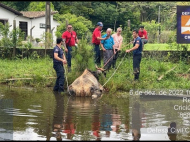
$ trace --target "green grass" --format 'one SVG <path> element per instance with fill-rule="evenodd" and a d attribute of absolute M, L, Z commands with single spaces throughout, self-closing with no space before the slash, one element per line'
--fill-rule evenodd
<path fill-rule="evenodd" d="M 55 77 L 56 74 L 55 73 L 53 69 L 52 71 L 52 60 L 48 58 L 44 59 L 39 59 L 35 60 L 29 59 L 24 58 L 23 60 L 19 59 L 12 61 L 14 60 L 1 60 L 0 65 L 1 66 L 0 71 L 0 81 L 3 82 L 7 79 L 16 78 L 32 78 L 32 80 L 22 80 L 14 82 L 14 85 L 19 86 L 27 85 L 36 87 L 39 86 L 47 86 L 52 85 L 53 82 L 47 78 L 50 77 Z M 10 83 L 11 85 L 11 82 Z"/>
<path fill-rule="evenodd" d="M 142 58 L 141 67 L 140 82 L 133 82 L 132 58 L 132 56 L 127 55 L 127 58 L 125 58 L 114 75 L 105 86 L 107 88 L 112 92 L 116 92 L 117 90 L 128 91 L 133 88 L 140 89 L 189 89 L 190 83 L 188 78 L 180 77 L 177 75 L 185 72 L 189 69 L 189 66 L 183 62 L 175 64 L 170 62 L 161 62 L 154 59 L 149 58 Z M 5 79 L 16 78 L 34 78 L 31 80 L 26 80 L 16 81 L 12 83 L 9 83 L 9 85 L 22 86 L 26 85 L 36 87 L 53 87 L 54 83 L 55 83 L 55 79 L 49 77 L 56 77 L 56 74 L 53 68 L 52 59 L 47 58 L 45 59 L 38 59 L 34 60 L 30 59 L 17 60 L 11 61 L 13 60 L 0 60 L 0 81 L 5 81 Z M 72 64 L 73 68 L 72 72 L 66 75 L 68 80 L 68 84 L 71 84 L 76 78 L 82 74 L 82 72 L 79 72 L 75 67 L 77 63 L 73 60 Z M 103 85 L 108 79 L 114 71 L 112 68 L 107 74 L 106 79 L 102 75 L 100 78 L 100 83 Z M 175 66 L 177 66 L 175 70 L 166 75 L 161 81 L 157 81 L 157 78 L 163 74 L 168 70 Z M 120 59 L 117 60 L 117 65 L 120 63 Z M 65 80 L 65 88 L 67 84 Z"/>
<path fill-rule="evenodd" d="M 155 44 L 147 43 L 146 45 L 145 43 L 144 50 L 168 50 L 168 46 L 170 45 L 166 44 Z"/>
<path fill-rule="evenodd" d="M 180 48 L 177 48 L 177 44 L 175 43 L 167 44 L 169 43 L 147 43 L 146 45 L 145 43 L 144 50 L 145 51 L 152 51 L 150 50 L 155 51 L 166 51 L 171 50 L 169 51 L 173 50 L 175 51 L 176 50 L 180 50 Z M 32 49 L 45 49 L 45 47 L 34 47 L 33 45 Z M 190 45 L 188 44 L 186 44 L 186 46 L 188 47 L 188 51 L 190 51 Z M 185 44 L 182 44 L 184 45 L 185 45 Z M 52 48 L 53 50 L 53 47 Z"/>
<path fill-rule="evenodd" d="M 157 43 L 153 44 L 155 43 L 148 43 L 146 44 L 145 44 L 144 48 L 145 52 L 147 50 L 148 51 L 152 50 L 157 51 L 162 51 L 173 50 L 177 50 L 177 49 L 176 45 L 169 44 L 165 43 L 155 44 Z M 187 45 L 188 49 L 189 52 L 190 50 L 190 45 Z"/>
<path fill-rule="evenodd" d="M 106 85 L 105 82 L 111 77 L 115 70 L 113 68 L 107 72 L 106 79 L 102 74 L 99 81 L 101 85 L 105 84 L 105 86 L 109 91 L 113 93 L 119 91 L 130 91 L 130 89 L 183 89 L 189 89 L 190 83 L 189 78 L 180 77 L 179 74 L 186 73 L 190 73 L 190 72 L 187 72 L 189 68 L 189 64 L 184 61 L 179 61 L 178 63 L 166 62 L 164 58 L 156 60 L 156 58 L 146 57 L 148 58 L 143 57 L 141 61 L 141 67 L 140 82 L 133 82 L 134 74 L 133 76 L 132 57 L 132 53 L 126 54 L 125 50 L 130 47 L 126 47 L 121 50 L 126 56 L 122 63 L 121 61 L 122 57 L 118 58 L 116 66 L 117 65 L 121 64 L 116 72 Z M 56 78 L 56 74 L 53 68 L 53 64 L 52 59 L 48 58 L 25 59 L 5 60 L 0 59 L 0 81 L 3 82 L 7 79 L 14 78 L 32 78 L 32 80 L 22 80 L 13 82 L 9 82 L 9 85 L 20 86 L 26 85 L 36 87 L 53 87 L 55 83 Z M 87 44 L 86 41 L 80 41 L 78 49 L 73 51 L 72 64 L 72 72 L 68 74 L 66 69 L 66 77 L 69 85 L 78 77 L 82 74 L 85 69 L 86 68 L 90 69 L 95 72 L 95 65 L 93 61 L 94 56 L 92 54 L 92 46 Z M 164 77 L 160 82 L 156 80 L 167 71 L 174 67 L 176 66 L 175 70 L 172 71 L 166 75 Z M 154 47 L 162 45 L 161 48 L 167 48 L 167 44 L 151 44 L 147 43 L 146 46 L 147 47 L 151 45 Z M 65 79 L 65 87 L 67 87 L 67 83 Z M 99 67 L 103 67 L 103 64 Z M 171 46 L 175 46 L 175 44 Z"/>

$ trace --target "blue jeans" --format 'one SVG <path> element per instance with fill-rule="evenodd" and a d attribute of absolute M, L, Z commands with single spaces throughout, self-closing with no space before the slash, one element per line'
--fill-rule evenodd
<path fill-rule="evenodd" d="M 53 68 L 55 69 L 57 76 L 56 82 L 54 87 L 53 90 L 53 91 L 64 92 L 64 80 L 65 82 L 64 73 L 64 69 L 63 65 L 62 65 L 59 63 L 55 64 L 57 63 L 54 63 Z"/>
<path fill-rule="evenodd" d="M 66 52 L 66 55 L 68 67 L 71 67 L 71 62 L 72 54 L 71 56 L 72 48 L 72 47 L 67 46 L 68 52 Z"/>
<path fill-rule="evenodd" d="M 101 64 L 101 55 L 100 51 L 99 44 L 94 44 L 94 49 L 95 55 L 94 59 L 95 57 L 95 65 L 96 63 L 99 67 Z"/>

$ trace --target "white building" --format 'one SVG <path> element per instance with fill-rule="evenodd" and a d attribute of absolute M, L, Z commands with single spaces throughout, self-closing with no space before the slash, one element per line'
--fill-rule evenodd
<path fill-rule="evenodd" d="M 10 26 L 10 31 L 14 30 L 13 29 L 13 21 L 16 20 L 16 27 L 19 27 L 24 33 L 25 31 L 25 40 L 27 36 L 30 36 L 30 29 L 34 26 L 35 26 L 32 30 L 32 35 L 33 39 L 38 38 L 42 39 L 42 36 L 45 32 L 45 20 L 46 12 L 44 11 L 17 11 L 1 3 L 0 4 L 0 22 L 2 22 L 4 24 L 8 22 Z M 51 14 L 51 26 L 53 38 L 53 42 L 55 43 L 56 41 L 56 37 L 55 33 L 57 29 L 57 26 L 61 25 L 56 21 L 53 18 L 53 14 L 57 13 L 57 11 L 52 11 Z"/>

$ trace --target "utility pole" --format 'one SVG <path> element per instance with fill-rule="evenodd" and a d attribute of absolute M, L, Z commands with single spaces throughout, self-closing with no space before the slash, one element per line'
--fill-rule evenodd
<path fill-rule="evenodd" d="M 129 19 L 128 22 L 128 27 L 130 31 L 130 27 L 131 23 Z"/>
<path fill-rule="evenodd" d="M 50 3 L 48 0 L 46 3 L 46 32 L 49 32 L 50 34 L 51 30 L 51 17 L 49 16 L 51 16 L 50 12 L 51 14 Z"/>
<path fill-rule="evenodd" d="M 50 38 L 49 40 L 49 35 L 51 32 L 51 16 L 50 18 L 51 14 L 50 15 L 51 11 L 50 6 L 50 1 L 46 1 L 46 10 L 45 23 L 46 27 L 45 28 L 45 58 L 46 56 L 46 49 L 49 48 L 49 42 Z"/>
<path fill-rule="evenodd" d="M 131 27 L 131 23 L 130 18 L 127 22 L 128 27 L 127 28 L 127 41 L 128 43 L 128 38 L 130 43 L 130 38 L 129 38 L 131 34 L 130 31 Z"/>
<path fill-rule="evenodd" d="M 114 28 L 114 32 L 116 32 L 116 28 L 117 16 L 115 19 Z M 118 6 L 118 2 L 116 1 L 117 4 L 116 9 L 116 14 L 117 12 Z"/>
<path fill-rule="evenodd" d="M 160 7 L 159 5 L 158 19 L 158 24 L 160 24 Z M 159 31 L 158 40 L 158 44 L 160 41 L 160 32 L 161 28 L 160 30 L 160 25 L 159 26 L 158 33 Z"/>

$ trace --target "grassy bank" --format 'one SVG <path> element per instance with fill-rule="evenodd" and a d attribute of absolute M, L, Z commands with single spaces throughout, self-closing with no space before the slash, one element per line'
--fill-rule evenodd
<path fill-rule="evenodd" d="M 177 43 L 147 43 L 146 45 L 145 43 L 144 50 L 147 51 L 145 50 L 150 51 L 152 50 L 157 51 L 163 51 L 174 50 L 174 51 L 178 50 L 182 50 L 181 45 L 184 46 L 186 46 L 188 51 L 190 51 L 190 45 L 188 44 L 179 44 L 179 47 L 177 47 Z M 33 46 L 32 49 L 45 49 L 45 47 L 39 47 Z M 124 45 L 126 44 L 128 43 L 124 43 Z"/>
<path fill-rule="evenodd" d="M 117 65 L 120 65 L 115 73 L 111 79 L 110 78 L 115 70 L 113 69 L 109 70 L 105 78 L 103 75 L 100 76 L 99 81 L 102 85 L 105 85 L 105 88 L 111 92 L 115 92 L 119 90 L 124 91 L 130 91 L 130 89 L 149 89 L 147 90 L 156 89 L 189 89 L 190 83 L 188 75 L 189 65 L 185 61 L 181 61 L 173 63 L 171 62 L 167 62 L 164 58 L 157 60 L 155 58 L 147 57 L 143 57 L 141 61 L 141 67 L 140 82 L 133 82 L 134 75 L 133 77 L 132 60 L 132 53 L 127 53 L 124 59 L 122 56 L 125 54 L 120 54 L 120 58 L 118 58 Z M 9 60 L 0 60 L 0 82 L 3 83 L 8 82 L 8 85 L 20 86 L 24 86 L 26 85 L 34 87 L 53 87 L 55 83 L 56 78 L 56 74 L 53 68 L 53 63 L 51 58 L 47 57 L 45 58 L 34 58 Z M 81 75 L 86 68 L 95 71 L 94 57 L 93 52 L 93 47 L 88 44 L 86 40 L 81 40 L 77 48 L 73 48 L 72 59 L 72 72 L 68 74 L 66 68 L 66 78 L 68 81 L 69 86 L 75 79 Z M 123 48 L 121 52 L 125 53 L 125 48 L 132 48 L 128 46 L 128 47 Z M 167 71 L 173 68 L 174 67 L 176 68 L 170 72 L 166 74 Z M 159 82 L 158 78 L 164 74 L 164 76 Z M 16 81 L 6 81 L 6 79 L 11 79 Z M 67 87 L 67 83 L 65 79 L 65 88 Z M 103 68 L 103 62 L 101 66 Z M 186 74 L 185 76 L 182 74 Z"/>
<path fill-rule="evenodd" d="M 123 61 L 114 75 L 105 86 L 110 92 L 114 92 L 118 90 L 127 91 L 131 89 L 185 89 L 189 89 L 190 83 L 189 79 L 179 75 L 188 72 L 189 66 L 183 62 L 180 62 L 176 64 L 169 62 L 161 62 L 151 58 L 142 58 L 141 67 L 140 82 L 133 82 L 132 58 L 128 53 L 126 57 Z M 0 80 L 2 84 L 6 79 L 23 78 L 23 80 L 11 81 L 7 85 L 21 86 L 25 86 L 26 85 L 36 87 L 53 87 L 55 82 L 56 74 L 52 66 L 52 59 L 48 58 L 38 59 L 34 60 L 30 59 L 16 60 L 0 60 Z M 77 77 L 81 75 L 82 72 L 75 68 L 77 64 L 73 58 L 73 68 L 72 72 L 68 74 L 66 73 L 67 78 L 70 85 Z M 100 83 L 103 85 L 113 73 L 115 69 L 111 69 L 107 74 L 105 79 L 102 75 L 100 78 Z M 166 73 L 167 69 L 168 70 L 176 66 L 174 70 L 169 73 L 165 75 L 163 79 L 157 82 L 158 77 Z M 117 61 L 117 66 L 120 62 L 121 58 Z M 67 87 L 67 83 L 65 81 L 65 87 Z M 96 68 L 91 65 L 93 70 Z M 24 78 L 32 78 L 26 80 Z"/>
<path fill-rule="evenodd" d="M 153 50 L 157 51 L 161 51 L 174 50 L 174 51 L 179 50 L 183 50 L 183 49 L 182 45 L 183 46 L 187 47 L 187 50 L 190 51 L 190 46 L 187 44 L 178 45 L 178 47 L 176 43 L 169 43 L 171 44 L 163 43 L 158 44 L 154 43 L 147 43 L 146 45 L 145 43 L 144 50 L 147 51 L 145 50 L 149 51 Z"/>

